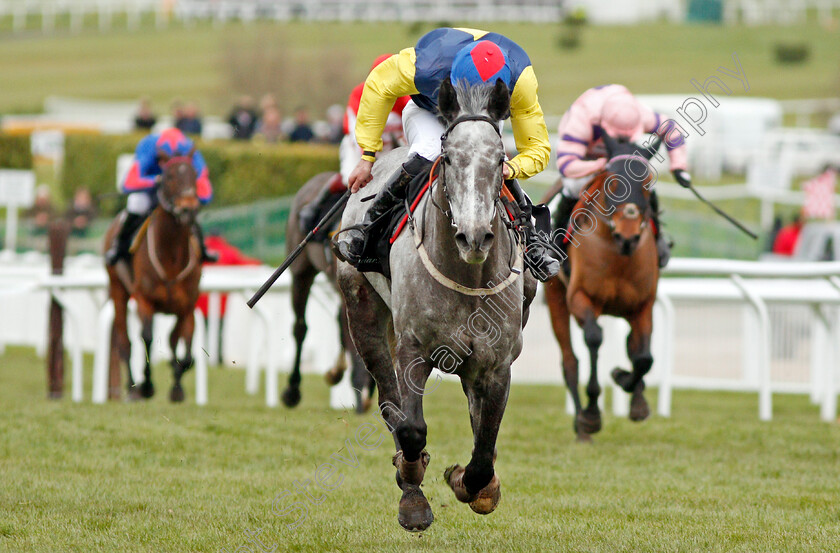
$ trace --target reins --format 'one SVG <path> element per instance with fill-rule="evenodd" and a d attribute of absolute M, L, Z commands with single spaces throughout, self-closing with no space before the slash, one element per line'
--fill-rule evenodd
<path fill-rule="evenodd" d="M 173 278 L 168 278 L 159 257 L 155 246 L 154 223 L 150 222 L 147 231 L 147 248 L 152 265 L 159 278 L 164 282 L 167 288 L 182 281 L 193 271 L 198 263 L 199 254 L 196 237 L 191 233 L 189 234 L 188 245 L 188 256 L 189 260 L 187 266 L 183 269 Z"/>

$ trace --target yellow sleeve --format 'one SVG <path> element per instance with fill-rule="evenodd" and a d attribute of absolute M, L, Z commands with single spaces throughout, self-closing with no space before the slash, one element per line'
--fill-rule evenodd
<path fill-rule="evenodd" d="M 356 139 L 362 150 L 376 152 L 382 149 L 381 136 L 389 114 L 397 98 L 418 93 L 414 83 L 416 55 L 413 48 L 407 48 L 387 59 L 372 70 L 366 80 L 360 102 L 355 128 Z"/>
<path fill-rule="evenodd" d="M 511 98 L 511 123 L 518 155 L 510 161 L 516 170 L 513 178 L 529 178 L 543 171 L 549 162 L 551 148 L 542 110 L 539 104 L 537 93 L 538 85 L 533 69 L 530 65 L 521 74 L 514 88 Z"/>

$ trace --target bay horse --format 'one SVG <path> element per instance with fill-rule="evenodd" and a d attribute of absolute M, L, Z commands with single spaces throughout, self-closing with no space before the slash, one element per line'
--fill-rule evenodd
<path fill-rule="evenodd" d="M 494 86 L 454 87 L 447 78 L 439 89 L 439 110 L 448 128 L 442 138 L 439 178 L 418 205 L 407 229 L 394 241 L 389 256 L 391 280 L 378 273 L 362 273 L 343 261 L 338 263 L 338 281 L 345 298 L 352 339 L 378 387 L 380 414 L 392 433 L 396 449 L 392 462 L 397 469 L 396 481 L 402 492 L 397 521 L 408 531 L 421 531 L 433 524 L 433 512 L 420 487 L 430 460 L 426 447 L 427 426 L 423 414 L 423 395 L 433 392 L 424 388 L 433 368 L 458 375 L 468 401 L 473 438 L 472 458 L 465 468 L 455 464 L 446 469 L 444 477 L 457 499 L 481 514 L 493 512 L 501 499 L 500 480 L 494 469 L 497 437 L 509 393 L 511 365 L 522 349 L 522 332 L 536 288 L 536 280 L 523 270 L 521 245 L 503 217 L 499 199 L 505 154 L 498 124 L 508 114 L 510 98 L 506 85 L 498 80 Z M 361 223 L 365 211 L 360 197 L 377 191 L 408 157 L 405 147 L 382 156 L 373 167 L 373 179 L 364 192 L 352 196 L 342 217 L 343 229 Z"/>
<path fill-rule="evenodd" d="M 305 319 L 305 313 L 312 285 L 318 273 L 324 273 L 338 292 L 336 277 L 336 262 L 333 254 L 323 242 L 312 240 L 301 254 L 289 267 L 292 277 L 291 299 L 295 318 L 293 332 L 296 344 L 295 360 L 288 380 L 288 384 L 281 397 L 284 404 L 288 407 L 295 407 L 301 400 L 300 384 L 301 380 L 300 367 L 303 342 L 308 328 Z M 349 336 L 345 306 L 342 298 L 339 308 L 339 335 L 340 351 L 335 365 L 324 376 L 327 383 L 332 386 L 340 382 L 347 367 L 346 360 L 346 352 L 351 355 L 351 383 L 356 395 L 356 412 L 361 413 L 366 412 L 370 407 L 375 386 L 373 379 L 365 368 Z M 314 200 L 322 189 L 328 186 L 337 173 L 333 172 L 324 172 L 314 176 L 304 184 L 294 197 L 288 222 L 286 235 L 287 253 L 291 252 L 304 238 L 299 221 L 300 210 L 308 203 Z"/>
<path fill-rule="evenodd" d="M 128 390 L 130 399 L 151 398 L 155 391 L 151 376 L 151 351 L 154 313 L 165 313 L 175 315 L 177 320 L 168 340 L 172 353 L 173 385 L 170 392 L 170 401 L 181 402 L 186 398 L 181 383 L 183 373 L 193 366 L 191 344 L 195 325 L 194 312 L 199 294 L 199 283 L 202 273 L 201 250 L 192 228 L 201 206 L 196 189 L 197 175 L 192 163 L 193 150 L 186 155 L 170 158 L 164 151 L 157 151 L 163 170 L 157 191 L 158 203 L 136 237 L 133 246 L 134 255 L 130 262 L 121 260 L 114 266 L 107 267 L 109 279 L 109 294 L 114 306 L 114 321 L 111 334 L 112 364 L 124 361 L 128 369 Z M 146 352 L 143 382 L 137 388 L 130 368 L 130 343 L 127 331 L 127 304 L 131 296 L 135 299 L 142 326 L 142 337 Z M 118 221 L 114 220 L 105 234 L 105 249 L 111 243 L 118 229 Z M 176 351 L 179 340 L 183 340 L 186 354 L 179 360 Z"/>
<path fill-rule="evenodd" d="M 650 410 L 644 395 L 644 377 L 654 363 L 651 353 L 652 315 L 659 275 L 658 259 L 649 198 L 655 174 L 648 162 L 662 141 L 657 138 L 649 150 L 627 141 L 619 141 L 605 134 L 604 139 L 610 161 L 587 188 L 572 214 L 567 235 L 571 273 L 567 282 L 559 277 L 546 284 L 545 292 L 554 333 L 562 351 L 562 366 L 565 381 L 575 406 L 574 430 L 579 441 L 591 441 L 591 434 L 597 433 L 602 426 L 598 400 L 601 390 L 597 375 L 598 352 L 603 340 L 602 330 L 596 319 L 603 314 L 625 318 L 631 327 L 627 342 L 627 352 L 632 364 L 632 372 L 616 367 L 610 375 L 622 389 L 631 394 L 630 420 L 641 421 L 649 416 Z M 578 387 L 578 361 L 573 350 L 570 335 L 570 313 L 581 327 L 590 357 L 590 376 L 586 390 L 589 402 L 586 408 L 582 408 Z"/>

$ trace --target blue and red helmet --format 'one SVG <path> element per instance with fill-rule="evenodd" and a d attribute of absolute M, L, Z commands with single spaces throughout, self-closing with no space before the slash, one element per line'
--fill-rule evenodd
<path fill-rule="evenodd" d="M 511 72 L 506 56 L 498 45 L 488 40 L 482 40 L 469 45 L 461 49 L 454 58 L 450 75 L 452 83 L 465 82 L 471 85 L 487 83 L 492 85 L 499 78 L 510 88 Z"/>
<path fill-rule="evenodd" d="M 183 132 L 176 128 L 170 128 L 161 132 L 155 144 L 156 149 L 166 154 L 170 157 L 174 157 L 187 155 L 194 147 L 193 142 L 183 134 Z"/>

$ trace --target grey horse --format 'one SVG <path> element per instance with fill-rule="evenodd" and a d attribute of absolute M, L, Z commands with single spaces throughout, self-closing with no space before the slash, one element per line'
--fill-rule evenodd
<path fill-rule="evenodd" d="M 510 95 L 504 83 L 473 87 L 454 86 L 446 79 L 439 91 L 439 111 L 448 128 L 442 143 L 440 178 L 419 204 L 411 223 L 393 244 L 390 254 L 391 280 L 377 273 L 361 273 L 345 262 L 338 263 L 338 281 L 345 298 L 352 340 L 379 388 L 379 412 L 393 434 L 397 452 L 393 458 L 397 483 L 402 491 L 398 521 L 408 531 L 422 531 L 430 526 L 434 518 L 429 504 L 420 488 L 430 457 L 425 449 L 427 429 L 423 414 L 423 396 L 434 391 L 425 386 L 433 368 L 458 375 L 467 398 L 474 441 L 471 460 L 465 468 L 453 464 L 443 475 L 459 501 L 468 503 L 475 512 L 488 515 L 500 501 L 500 481 L 494 470 L 497 437 L 509 393 L 511 365 L 522 349 L 522 331 L 536 287 L 536 280 L 523 269 L 522 253 L 516 236 L 506 225 L 499 199 L 505 155 L 498 126 L 509 110 Z M 405 148 L 388 153 L 375 163 L 371 184 L 350 199 L 342 218 L 343 229 L 362 222 L 365 206 L 359 199 L 375 192 L 406 158 Z"/>

